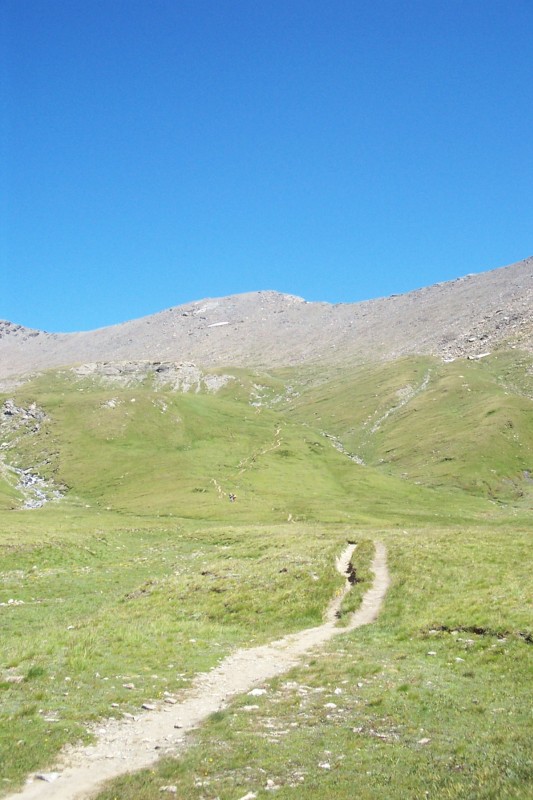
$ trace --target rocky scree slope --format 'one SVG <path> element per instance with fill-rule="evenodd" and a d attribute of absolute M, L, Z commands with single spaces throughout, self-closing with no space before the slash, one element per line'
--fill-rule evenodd
<path fill-rule="evenodd" d="M 271 291 L 262 291 L 190 303 L 122 324 L 86 332 L 62 334 L 32 330 L 9 322 L 0 322 L 0 381 L 8 382 L 17 375 L 49 368 L 90 362 L 159 360 L 197 363 L 203 367 L 234 366 L 279 367 L 308 363 L 329 364 L 359 363 L 414 354 L 427 354 L 449 359 L 460 357 L 478 357 L 501 347 L 518 347 L 533 351 L 533 256 L 513 265 L 435 285 L 405 294 L 352 304 L 333 304 L 306 301 L 300 298 Z"/>

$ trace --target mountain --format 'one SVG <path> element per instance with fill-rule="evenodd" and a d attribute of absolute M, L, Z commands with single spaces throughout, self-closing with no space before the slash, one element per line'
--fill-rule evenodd
<path fill-rule="evenodd" d="M 192 303 L 120 325 L 85 333 L 49 334 L 6 323 L 1 328 L 0 433 L 3 442 L 0 454 L 0 505 L 37 507 L 67 490 L 97 507 L 184 509 L 199 519 L 220 513 L 219 494 L 240 493 L 239 512 L 254 518 L 302 515 L 324 519 L 323 498 L 335 499 L 334 509 L 361 508 L 361 496 L 353 487 L 362 484 L 369 513 L 375 513 L 384 494 L 393 516 L 406 500 L 423 515 L 433 502 L 420 488 L 451 490 L 499 502 L 530 503 L 532 496 L 533 452 L 533 262 L 531 258 L 514 265 L 402 295 L 356 304 L 308 303 L 299 298 L 268 291 Z"/>
<path fill-rule="evenodd" d="M 531 673 L 530 554 L 533 499 L 533 259 L 400 296 L 356 304 L 313 303 L 271 291 L 196 302 L 109 328 L 74 334 L 49 334 L 7 322 L 0 324 L 0 590 L 2 649 L 0 656 L 0 759 L 5 777 L 0 796 L 54 763 L 62 746 L 86 739 L 88 730 L 113 730 L 155 703 L 171 707 L 193 681 L 239 647 L 277 640 L 281 635 L 319 625 L 328 601 L 341 586 L 332 563 L 348 542 L 357 542 L 351 574 L 356 581 L 342 614 L 356 607 L 369 584 L 374 540 L 387 546 L 392 581 L 381 622 L 341 637 L 334 649 L 318 653 L 287 681 L 273 682 L 253 706 L 248 695 L 210 718 L 197 762 L 190 762 L 195 744 L 177 767 L 167 758 L 157 767 L 99 796 L 159 799 L 162 788 L 180 786 L 179 796 L 229 796 L 264 787 L 267 774 L 279 784 L 321 797 L 353 797 L 353 775 L 371 775 L 367 796 L 421 797 L 428 787 L 434 797 L 526 797 L 532 728 L 527 715 Z"/>
<path fill-rule="evenodd" d="M 308 364 L 359 364 L 411 355 L 431 355 L 446 359 L 481 355 L 505 347 L 533 350 L 533 261 L 532 256 L 513 265 L 439 284 L 404 294 L 352 304 L 330 304 L 323 302 L 308 302 L 300 298 L 271 291 L 262 291 L 194 302 L 168 309 L 150 316 L 93 331 L 63 334 L 33 330 L 8 322 L 0 322 L 0 380 L 43 369 L 90 362 L 127 361 L 164 361 L 193 362 L 203 367 L 248 366 L 267 368 Z"/>

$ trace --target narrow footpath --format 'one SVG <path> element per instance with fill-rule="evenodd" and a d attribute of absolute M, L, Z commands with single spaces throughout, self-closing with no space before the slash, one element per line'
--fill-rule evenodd
<path fill-rule="evenodd" d="M 234 696 L 248 691 L 257 685 L 287 671 L 298 664 L 304 654 L 335 636 L 373 622 L 377 617 L 389 584 L 385 546 L 378 541 L 372 566 L 374 577 L 372 586 L 364 595 L 360 608 L 352 615 L 348 626 L 336 627 L 337 612 L 351 585 L 347 579 L 343 592 L 336 596 L 328 608 L 326 620 L 322 625 L 289 635 L 267 645 L 236 651 L 208 673 L 200 674 L 182 702 L 171 706 L 163 705 L 156 710 L 144 713 L 133 719 L 106 720 L 99 726 L 97 741 L 92 745 L 66 748 L 53 772 L 46 775 L 50 782 L 31 776 L 21 792 L 9 796 L 6 800 L 81 800 L 93 796 L 108 779 L 151 766 L 162 755 L 178 755 L 185 746 L 186 733 L 199 726 L 210 714 L 226 707 Z M 337 561 L 337 569 L 345 576 L 355 547 L 350 544 Z"/>

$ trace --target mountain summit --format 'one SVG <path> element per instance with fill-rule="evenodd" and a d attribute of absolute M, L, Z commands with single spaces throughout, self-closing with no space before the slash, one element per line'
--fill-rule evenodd
<path fill-rule="evenodd" d="M 92 331 L 66 334 L 48 333 L 30 329 L 8 322 L 0 322 L 0 378 L 4 379 L 37 370 L 88 362 L 137 360 L 191 361 L 206 367 L 233 365 L 242 366 L 279 367 L 309 363 L 361 363 L 413 354 L 428 354 L 448 359 L 479 356 L 503 347 L 519 347 L 533 351 L 533 256 L 513 265 L 435 285 L 400 295 L 351 304 L 334 304 L 306 301 L 301 298 L 272 291 L 261 291 L 193 302 L 128 322 Z"/>

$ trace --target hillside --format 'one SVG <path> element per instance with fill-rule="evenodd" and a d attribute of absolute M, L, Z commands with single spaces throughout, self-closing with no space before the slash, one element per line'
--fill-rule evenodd
<path fill-rule="evenodd" d="M 62 335 L 32 331 L 10 323 L 0 325 L 0 615 L 4 645 L 0 659 L 0 795 L 15 789 L 33 772 L 46 776 L 27 785 L 24 798 L 69 798 L 66 766 L 81 758 L 80 741 L 93 790 L 102 776 L 126 772 L 134 741 L 150 770 L 122 777 L 101 792 L 98 800 L 155 800 L 165 791 L 194 800 L 210 797 L 295 796 L 341 800 L 353 797 L 354 776 L 367 799 L 423 796 L 515 800 L 531 797 L 529 693 L 532 651 L 530 549 L 533 496 L 533 259 L 516 265 L 400 296 L 358 304 L 333 306 L 267 292 L 199 302 L 99 331 Z M 314 651 L 286 677 L 272 678 L 239 698 L 219 677 L 237 663 L 263 662 L 265 645 L 278 641 L 290 667 L 296 635 L 320 630 L 333 597 L 339 615 L 327 619 L 338 636 L 326 651 Z M 363 630 L 342 629 L 371 586 L 373 553 L 387 558 L 391 582 L 379 620 Z M 184 742 L 180 710 L 197 684 L 218 701 L 210 718 Z M 176 720 L 166 735 L 146 735 L 144 712 Z M 350 594 L 341 600 L 341 579 L 333 565 L 349 544 Z M 105 772 L 112 750 L 118 768 Z"/>
<path fill-rule="evenodd" d="M 267 368 L 308 364 L 357 364 L 418 354 L 449 358 L 481 355 L 502 347 L 518 347 L 533 351 L 533 257 L 510 266 L 436 285 L 405 294 L 353 304 L 326 304 L 268 291 L 200 301 L 169 309 L 147 317 L 95 331 L 61 334 L 30 330 L 9 322 L 0 323 L 0 382 L 31 371 L 88 362 L 124 361 L 135 360 L 193 362 L 203 367 L 226 366 L 250 366 Z"/>
<path fill-rule="evenodd" d="M 446 493 L 446 517 L 482 512 L 474 498 L 529 507 L 533 499 L 533 357 L 523 352 L 509 351 L 479 359 L 447 362 L 430 357 L 411 357 L 348 369 L 312 367 L 265 371 L 238 369 L 203 371 L 191 364 L 140 362 L 89 365 L 44 373 L 0 399 L 0 432 L 3 443 L 0 455 L 0 506 L 35 508 L 62 497 L 95 508 L 138 513 L 160 513 L 205 520 L 266 521 L 306 521 L 392 520 L 406 509 L 418 519 L 431 520 Z M 222 501 L 237 493 L 240 502 L 229 510 Z"/>
<path fill-rule="evenodd" d="M 529 504 L 532 493 L 533 307 L 533 262 L 531 258 L 512 266 L 434 286 L 401 296 L 352 305 L 313 303 L 269 291 L 199 302 L 120 325 L 87 333 L 47 334 L 5 322 L 0 331 L 1 374 L 5 394 L 0 409 L 0 505 L 36 507 L 66 493 L 91 505 L 138 512 L 142 509 L 209 519 L 220 518 L 219 498 L 238 492 L 240 501 L 232 517 L 269 520 L 324 519 L 323 497 L 329 497 L 328 519 L 341 520 L 376 515 L 387 495 L 387 518 L 406 505 L 426 517 L 435 500 L 421 489 L 461 492 L 494 501 Z"/>

